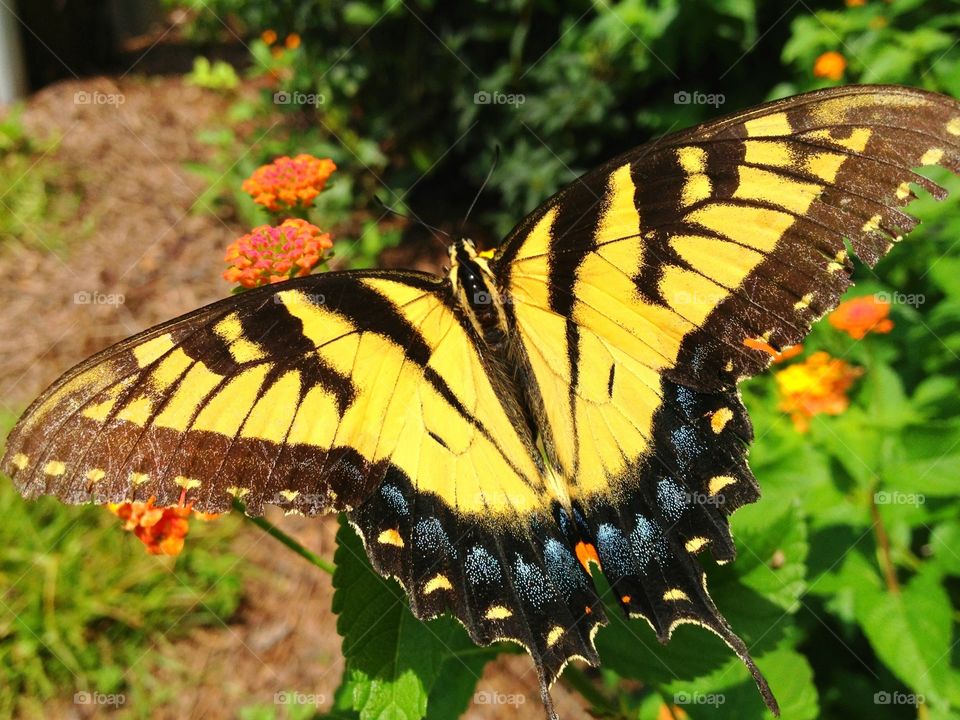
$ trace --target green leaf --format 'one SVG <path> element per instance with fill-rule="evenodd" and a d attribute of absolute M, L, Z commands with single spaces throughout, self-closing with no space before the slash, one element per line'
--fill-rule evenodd
<path fill-rule="evenodd" d="M 949 598 L 941 583 L 939 573 L 935 567 L 925 565 L 898 594 L 887 591 L 880 591 L 868 586 L 858 588 L 855 611 L 861 626 L 876 654 L 902 682 L 934 704 L 943 702 L 944 692 L 950 682 L 950 649 L 952 645 L 952 611 Z"/>
<path fill-rule="evenodd" d="M 727 720 L 760 720 L 774 717 L 759 698 L 754 682 L 739 660 L 734 660 L 715 672 L 688 682 L 672 683 L 668 688 L 668 699 L 681 708 L 694 720 Z M 792 720 L 812 720 L 819 716 L 818 698 L 811 667 L 803 656 L 788 647 L 783 646 L 756 658 L 759 667 L 767 678 L 780 706 L 782 717 Z"/>
<path fill-rule="evenodd" d="M 370 567 L 363 545 L 350 526 L 341 520 L 335 563 L 333 611 L 338 614 L 337 629 L 343 640 L 343 651 L 346 661 L 343 685 L 337 696 L 343 699 L 340 708 L 358 711 L 360 720 L 408 720 L 425 717 L 454 717 L 463 712 L 471 698 L 484 665 L 500 651 L 501 647 L 477 648 L 458 621 L 444 617 L 425 623 L 414 617 L 409 609 L 402 589 L 396 581 L 383 579 Z"/>

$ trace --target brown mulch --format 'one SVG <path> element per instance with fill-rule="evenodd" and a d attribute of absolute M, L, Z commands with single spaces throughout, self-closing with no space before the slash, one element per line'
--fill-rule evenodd
<path fill-rule="evenodd" d="M 53 252 L 42 247 L 10 246 L 0 249 L 0 305 L 0 402 L 12 411 L 21 409 L 48 384 L 76 362 L 129 335 L 226 295 L 231 288 L 220 278 L 220 259 L 227 243 L 246 230 L 230 218 L 189 212 L 205 182 L 185 169 L 184 163 L 206 160 L 210 150 L 196 139 L 199 130 L 220 123 L 229 101 L 218 94 L 187 86 L 177 77 L 132 77 L 118 81 L 102 78 L 65 82 L 46 88 L 30 99 L 24 118 L 29 129 L 40 136 L 55 133 L 63 138 L 53 156 L 61 172 L 78 183 L 81 200 L 77 216 L 66 221 L 61 234 L 68 240 L 66 252 Z M 242 707 L 257 704 L 273 706 L 275 693 L 286 691 L 325 696 L 328 708 L 344 665 L 331 607 L 332 591 L 330 578 L 252 527 L 236 538 L 237 551 L 250 566 L 242 610 L 221 627 L 194 632 L 168 649 L 177 667 L 161 673 L 170 699 L 152 715 L 158 718 L 233 718 Z M 522 706 L 473 704 L 466 718 L 540 717 L 539 693 L 529 657 L 505 656 L 488 665 L 477 691 L 525 697 Z M 336 525 L 332 518 L 315 520 L 279 517 L 271 518 L 322 556 L 332 558 Z M 580 699 L 560 685 L 553 692 L 563 718 L 587 717 Z M 73 101 L 77 92 L 123 95 L 123 104 L 78 104 Z M 78 294 L 123 297 L 122 304 L 77 303 Z M 77 711 L 66 702 L 59 709 L 70 715 Z"/>

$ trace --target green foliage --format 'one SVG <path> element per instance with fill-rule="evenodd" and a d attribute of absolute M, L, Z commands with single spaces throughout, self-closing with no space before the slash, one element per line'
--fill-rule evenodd
<path fill-rule="evenodd" d="M 76 693 L 123 696 L 122 705 L 142 707 L 145 711 L 164 698 L 152 676 L 161 662 L 170 663 L 169 642 L 200 626 L 217 626 L 234 613 L 240 603 L 241 587 L 236 556 L 223 550 L 223 542 L 235 531 L 237 521 L 226 517 L 213 523 L 192 523 L 186 551 L 174 562 L 147 555 L 139 539 L 123 531 L 120 521 L 102 507 L 66 507 L 50 497 L 26 504 L 6 477 L 0 485 L 0 589 L 0 718 L 16 712 L 41 717 L 45 701 L 56 698 L 69 700 Z M 0 434 L 5 436 L 16 417 L 5 413 Z"/>
<path fill-rule="evenodd" d="M 216 90 L 227 91 L 236 89 L 239 83 L 239 78 L 232 65 L 220 59 L 212 63 L 203 56 L 195 58 L 192 71 L 185 79 L 187 83 L 203 88 Z"/>
<path fill-rule="evenodd" d="M 23 107 L 12 107 L 0 120 L 0 244 L 14 241 L 41 246 L 47 249 L 59 249 L 63 241 L 57 231 L 57 219 L 66 217 L 76 209 L 79 202 L 75 192 L 64 183 L 61 172 L 51 157 L 59 143 L 55 138 L 37 139 L 27 132 L 22 119 Z"/>
<path fill-rule="evenodd" d="M 402 588 L 395 581 L 382 579 L 371 567 L 360 539 L 343 521 L 337 539 L 334 610 L 338 615 L 337 630 L 342 637 L 346 669 L 336 703 L 336 710 L 361 719 L 442 718 L 456 717 L 465 710 L 473 696 L 474 687 L 487 661 L 496 655 L 499 647 L 477 648 L 456 620 L 444 617 L 424 623 L 414 617 L 407 606 Z"/>

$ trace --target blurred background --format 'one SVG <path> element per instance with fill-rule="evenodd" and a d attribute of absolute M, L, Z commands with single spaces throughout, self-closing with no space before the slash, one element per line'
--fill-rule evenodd
<path fill-rule="evenodd" d="M 948 0 L 648 1 L 491 0 L 481 3 L 440 3 L 429 0 L 0 0 L 0 433 L 5 434 L 32 398 L 75 362 L 132 333 L 228 294 L 222 253 L 232 241 L 270 218 L 240 186 L 256 168 L 284 154 L 332 158 L 339 167 L 311 211 L 310 220 L 335 236 L 333 267 L 403 266 L 438 270 L 445 247 L 422 225 L 385 210 L 376 200 L 454 234 L 500 148 L 500 160 L 464 231 L 489 248 L 529 211 L 578 174 L 644 141 L 765 100 L 846 82 L 903 83 L 960 97 L 960 3 Z M 930 171 L 953 195 L 942 204 L 923 197 L 910 208 L 924 224 L 873 271 L 860 267 L 854 295 L 868 297 L 879 320 L 857 339 L 839 324 L 820 323 L 800 356 L 744 388 L 758 438 L 751 457 L 766 497 L 733 518 L 741 557 L 733 566 L 708 570 L 719 606 L 752 648 L 789 718 L 960 718 L 957 636 L 960 563 L 960 418 L 960 181 Z M 5 480 L 0 490 L 0 717 L 302 718 L 329 711 L 343 670 L 329 578 L 237 516 L 192 524 L 185 551 L 177 559 L 150 556 L 107 510 L 24 502 Z M 564 718 L 766 718 L 747 677 L 719 641 L 694 628 L 683 628 L 665 651 L 640 622 L 628 633 L 600 632 L 603 672 L 571 670 L 555 694 Z M 525 656 L 502 654 L 484 668 L 468 718 L 531 717 L 540 714 L 535 677 Z M 315 552 L 332 558 L 336 521 L 271 518 Z M 798 378 L 840 403 L 812 418 L 789 413 Z M 833 386 L 808 363 L 819 351 L 844 364 Z M 309 700 L 292 704 L 277 697 L 291 691 Z"/>

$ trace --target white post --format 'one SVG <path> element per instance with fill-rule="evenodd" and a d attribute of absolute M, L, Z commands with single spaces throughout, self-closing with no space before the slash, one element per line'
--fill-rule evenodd
<path fill-rule="evenodd" d="M 8 105 L 24 97 L 27 91 L 27 85 L 23 52 L 20 36 L 20 24 L 12 8 L 15 0 L 4 0 L 0 5 L 0 105 Z"/>

